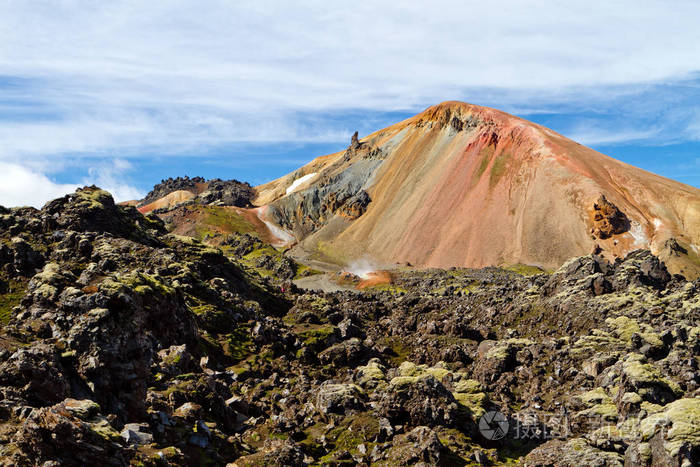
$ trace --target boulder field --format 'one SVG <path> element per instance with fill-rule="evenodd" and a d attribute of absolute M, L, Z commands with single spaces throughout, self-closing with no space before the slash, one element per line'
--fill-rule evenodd
<path fill-rule="evenodd" d="M 697 466 L 700 449 L 699 351 L 700 283 L 670 272 L 662 260 L 647 250 L 634 250 L 611 261 L 599 253 L 574 257 L 549 274 L 533 268 L 438 269 L 403 267 L 390 271 L 391 279 L 359 290 L 328 293 L 299 290 L 289 280 L 316 272 L 289 259 L 251 232 L 209 231 L 196 238 L 174 234 L 156 214 L 143 215 L 133 206 L 117 206 L 109 194 L 92 186 L 48 203 L 44 208 L 0 209 L 0 465 L 241 465 L 500 465 L 519 461 L 522 465 Z M 601 216 L 612 216 L 598 228 L 615 238 L 621 218 L 616 210 L 595 197 Z M 605 198 L 632 222 L 636 217 L 629 205 L 606 193 Z M 369 214 L 378 192 L 367 191 L 372 200 L 358 220 Z"/>

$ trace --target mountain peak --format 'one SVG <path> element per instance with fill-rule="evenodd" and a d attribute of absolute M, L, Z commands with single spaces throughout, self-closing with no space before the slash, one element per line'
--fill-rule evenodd
<path fill-rule="evenodd" d="M 676 255 L 669 253 L 671 271 L 693 276 L 700 274 L 700 190 L 649 173 L 606 156 L 539 125 L 495 109 L 456 101 L 447 101 L 431 107 L 413 117 L 364 137 L 362 151 L 346 151 L 319 158 L 285 177 L 258 187 L 255 205 L 267 205 L 268 220 L 297 237 L 298 249 L 324 255 L 329 260 L 343 263 L 366 254 L 382 262 L 408 262 L 425 267 L 480 266 L 523 263 L 554 269 L 571 257 L 587 254 L 595 249 L 611 260 L 624 256 L 634 249 L 647 248 L 662 256 L 671 237 L 689 254 L 679 262 Z M 602 196 L 626 220 L 625 229 L 617 229 L 610 235 L 599 235 L 602 212 L 594 206 Z"/>
<path fill-rule="evenodd" d="M 498 123 L 512 123 L 516 120 L 521 123 L 531 123 L 502 111 L 492 108 L 459 101 L 445 101 L 428 108 L 413 118 L 419 121 L 427 121 L 438 122 L 442 124 L 450 123 L 455 119 L 463 122 L 470 120 L 481 122 Z"/>

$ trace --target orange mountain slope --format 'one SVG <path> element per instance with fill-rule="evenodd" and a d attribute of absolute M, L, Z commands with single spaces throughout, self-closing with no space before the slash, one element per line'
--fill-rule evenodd
<path fill-rule="evenodd" d="M 351 144 L 347 151 L 320 157 L 287 176 L 258 187 L 255 205 L 267 207 L 267 218 L 298 238 L 298 248 L 343 264 L 364 256 L 381 263 L 408 262 L 421 266 L 482 266 L 525 263 L 553 269 L 572 257 L 589 253 L 595 249 L 611 259 L 638 248 L 647 248 L 667 261 L 671 270 L 695 277 L 700 271 L 700 190 L 645 171 L 606 156 L 539 125 L 493 109 L 457 102 L 445 102 Z"/>

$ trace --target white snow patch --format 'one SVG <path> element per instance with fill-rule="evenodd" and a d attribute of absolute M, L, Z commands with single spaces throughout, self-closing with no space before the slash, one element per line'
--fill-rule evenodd
<path fill-rule="evenodd" d="M 697 255 L 699 252 L 698 246 L 694 244 L 690 244 L 690 246 Z"/>
<path fill-rule="evenodd" d="M 654 218 L 653 222 L 655 229 L 657 229 L 658 230 L 663 224 L 661 220 L 657 218 Z"/>
<path fill-rule="evenodd" d="M 301 185 L 301 184 L 317 175 L 318 174 L 314 172 L 303 176 L 293 181 L 291 185 L 286 189 L 286 195 L 287 195 L 295 191 L 295 189 Z"/>
<path fill-rule="evenodd" d="M 629 232 L 635 241 L 635 245 L 640 246 L 646 246 L 648 243 L 648 239 L 641 224 L 632 220 L 631 225 Z"/>

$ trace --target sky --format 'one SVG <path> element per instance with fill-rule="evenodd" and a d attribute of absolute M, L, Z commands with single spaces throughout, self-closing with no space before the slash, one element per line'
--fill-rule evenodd
<path fill-rule="evenodd" d="M 182 175 L 233 178 L 259 184 L 288 173 L 319 155 L 344 149 L 355 129 L 363 136 L 446 100 L 459 100 L 497 108 L 544 125 L 615 158 L 700 188 L 700 1 L 527 1 L 329 1 L 136 1 L 4 0 L 0 2 L 0 206 L 40 205 L 79 186 L 93 183 L 110 190 L 118 201 L 143 197 L 160 179 Z"/>

